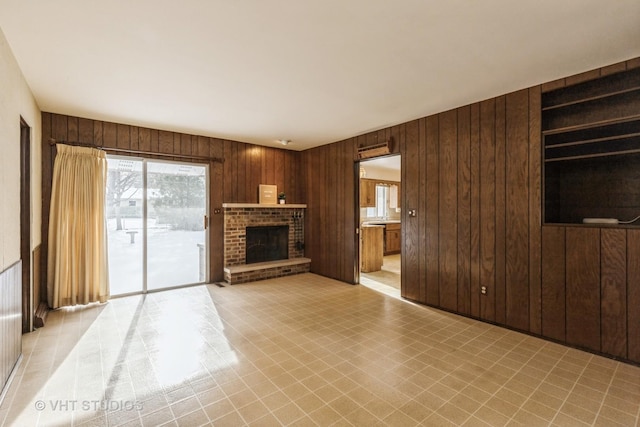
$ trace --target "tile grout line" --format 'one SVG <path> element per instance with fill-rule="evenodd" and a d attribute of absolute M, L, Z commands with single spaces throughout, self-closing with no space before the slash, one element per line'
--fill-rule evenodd
<path fill-rule="evenodd" d="M 590 355 L 588 361 L 582 369 L 579 376 L 574 382 L 571 388 L 568 392 L 567 395 L 564 399 L 562 404 L 556 413 L 550 424 L 554 424 L 555 421 L 559 413 L 562 413 L 562 409 L 567 402 L 569 397 L 574 391 L 578 381 L 582 376 L 586 370 L 589 363 L 593 358 L 593 355 Z M 563 414 L 580 422 L 583 422 L 568 414 Z"/>
<path fill-rule="evenodd" d="M 594 420 L 594 425 L 598 419 L 601 411 L 604 406 L 606 398 L 607 395 L 612 386 L 615 375 L 618 370 L 619 366 L 620 365 L 616 363 L 614 371 L 612 375 L 611 376 L 609 383 L 605 392 L 604 393 Z"/>

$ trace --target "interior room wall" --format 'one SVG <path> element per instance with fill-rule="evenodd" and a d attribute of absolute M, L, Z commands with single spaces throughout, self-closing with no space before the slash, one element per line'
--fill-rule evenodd
<path fill-rule="evenodd" d="M 176 160 L 210 164 L 210 234 L 210 280 L 215 281 L 223 280 L 223 214 L 215 214 L 215 209 L 221 209 L 223 203 L 258 203 L 258 184 L 274 184 L 287 195 L 287 203 L 304 203 L 303 178 L 301 173 L 300 152 L 260 146 L 233 141 L 134 126 L 52 113 L 42 112 L 42 145 L 44 150 L 42 158 L 43 177 L 42 202 L 44 206 L 42 225 L 43 240 L 42 259 L 46 261 L 47 251 L 48 207 L 50 202 L 51 182 L 55 149 L 49 145 L 49 138 L 69 144 L 81 144 L 105 148 L 109 154 L 110 149 L 134 151 L 129 153 L 120 151 L 117 155 L 131 155 L 154 158 L 154 154 L 162 155 L 162 159 Z M 42 263 L 42 276 L 46 278 L 46 262 Z M 183 156 L 195 156 L 199 159 L 190 159 Z M 225 160 L 221 162 L 212 160 L 215 158 Z"/>
<path fill-rule="evenodd" d="M 40 140 L 41 130 L 40 111 L 3 33 L 0 28 L 0 153 L 0 243 L 0 272 L 20 259 L 20 117 L 24 119 L 31 128 L 31 203 L 32 207 L 31 218 L 31 249 L 40 244 L 41 238 L 40 230 L 41 212 L 41 159 Z"/>
<path fill-rule="evenodd" d="M 355 271 L 347 260 L 355 259 L 357 246 L 354 242 L 355 188 L 358 182 L 352 179 L 358 148 L 391 138 L 395 149 L 402 154 L 402 295 L 407 299 L 600 353 L 640 362 L 640 317 L 634 309 L 640 299 L 640 280 L 630 273 L 640 252 L 640 230 L 633 228 L 612 233 L 573 226 L 557 227 L 542 224 L 541 93 L 640 66 L 640 57 L 496 97 L 304 152 L 308 198 L 307 227 L 308 257 L 312 259 L 311 271 L 349 283 L 355 283 Z M 599 269 L 586 296 L 584 287 L 567 282 L 570 273 L 574 276 L 585 266 L 600 266 L 596 249 L 609 250 L 610 234 L 622 234 L 614 248 L 622 255 L 604 267 L 602 297 Z M 619 277 L 615 294 L 607 290 L 609 273 L 617 264 L 628 267 L 614 270 Z M 573 319 L 572 325 L 587 323 L 593 334 L 585 339 L 565 318 Z M 587 256 L 574 250 L 584 239 L 594 251 Z M 625 331 L 611 325 L 629 325 Z M 553 272 L 553 280 L 543 279 Z"/>

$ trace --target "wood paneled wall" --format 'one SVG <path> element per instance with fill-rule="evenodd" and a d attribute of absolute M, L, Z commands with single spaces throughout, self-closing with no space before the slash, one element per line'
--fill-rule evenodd
<path fill-rule="evenodd" d="M 552 226 L 544 226 L 542 230 L 543 281 L 542 296 L 542 335 L 573 345 L 640 363 L 640 313 L 638 309 L 640 301 L 640 230 L 628 229 Z"/>
<path fill-rule="evenodd" d="M 2 399 L 9 385 L 8 381 L 11 376 L 22 353 L 22 261 L 19 261 L 0 273 L 0 389 L 0 404 L 2 403 Z"/>
<path fill-rule="evenodd" d="M 636 231 L 572 227 L 542 227 L 541 92 L 640 65 L 638 59 L 501 96 L 304 152 L 303 161 L 307 177 L 307 254 L 312 260 L 311 271 L 350 283 L 357 281 L 353 260 L 357 258 L 354 231 L 356 227 L 354 168 L 357 147 L 374 143 L 382 138 L 393 137 L 396 153 L 402 154 L 402 296 L 411 300 L 612 356 L 640 363 L 640 315 L 636 307 L 640 306 L 640 245 Z M 416 209 L 416 217 L 408 216 L 411 209 Z"/>
<path fill-rule="evenodd" d="M 404 238 L 402 295 L 406 298 L 485 320 L 536 333 L 540 332 L 540 252 L 540 213 L 541 195 L 539 110 L 540 88 L 535 87 L 435 115 L 407 124 L 407 135 L 403 153 L 403 218 Z M 416 209 L 417 217 L 408 216 L 408 209 Z M 486 295 L 480 292 L 482 286 L 486 289 Z"/>
<path fill-rule="evenodd" d="M 50 138 L 72 145 L 79 143 L 109 149 L 131 150 L 149 153 L 137 157 L 156 158 L 210 164 L 210 277 L 213 282 L 223 280 L 223 214 L 214 214 L 214 209 L 221 209 L 223 203 L 258 203 L 258 184 L 277 184 L 279 191 L 286 191 L 288 203 L 305 203 L 301 175 L 301 152 L 259 146 L 226 140 L 139 127 L 44 112 L 42 116 L 43 198 L 41 282 L 40 298 L 46 301 L 48 230 L 52 175 L 55 150 L 49 143 Z M 201 157 L 191 160 L 180 157 L 155 156 L 154 154 Z M 223 158 L 224 162 L 216 162 L 213 158 Z M 112 154 L 127 155 L 121 151 Z"/>
<path fill-rule="evenodd" d="M 311 259 L 311 272 L 352 284 L 356 282 L 358 237 L 355 233 L 359 203 L 357 190 L 358 182 L 355 162 L 358 146 L 373 145 L 379 141 L 391 140 L 391 152 L 398 154 L 404 141 L 406 125 L 401 125 L 331 144 L 322 146 L 302 152 L 302 166 L 305 195 L 308 207 L 305 219 L 305 256 Z"/>

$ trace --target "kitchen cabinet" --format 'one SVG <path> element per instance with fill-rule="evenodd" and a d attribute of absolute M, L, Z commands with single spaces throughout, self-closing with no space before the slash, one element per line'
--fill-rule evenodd
<path fill-rule="evenodd" d="M 383 262 L 384 244 L 384 226 L 380 225 L 365 225 L 361 227 L 361 272 L 372 272 L 381 270 Z"/>
<path fill-rule="evenodd" d="M 376 207 L 376 181 L 368 179 L 360 179 L 360 207 Z"/>
<path fill-rule="evenodd" d="M 401 249 L 401 223 L 390 223 L 385 225 L 385 246 L 384 255 L 388 255 L 393 254 L 400 253 Z"/>

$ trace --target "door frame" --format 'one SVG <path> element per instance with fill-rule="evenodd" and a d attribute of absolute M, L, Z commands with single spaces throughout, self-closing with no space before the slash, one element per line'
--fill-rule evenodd
<path fill-rule="evenodd" d="M 31 281 L 31 268 L 32 264 L 31 253 L 31 128 L 24 119 L 20 116 L 20 257 L 22 261 L 22 273 L 21 277 L 22 285 L 22 333 L 33 331 L 34 310 L 33 305 L 33 287 Z"/>
<path fill-rule="evenodd" d="M 210 181 L 211 167 L 210 163 L 189 162 L 151 158 L 136 156 L 129 156 L 118 154 L 107 154 L 107 163 L 109 158 L 118 159 L 122 159 L 130 161 L 139 161 L 143 164 L 141 172 L 143 188 L 142 189 L 142 241 L 143 245 L 142 262 L 142 283 L 139 291 L 128 292 L 111 296 L 111 298 L 118 298 L 133 295 L 137 295 L 163 291 L 168 290 L 201 285 L 210 281 L 210 258 L 211 244 L 210 240 L 211 226 L 210 208 L 211 202 Z M 189 283 L 155 289 L 148 289 L 147 267 L 148 257 L 148 247 L 147 222 L 148 218 L 147 187 L 148 170 L 147 167 L 148 162 L 161 163 L 182 164 L 192 166 L 205 167 L 205 218 L 203 219 L 205 223 L 205 263 L 204 270 L 205 276 L 202 282 Z"/>

